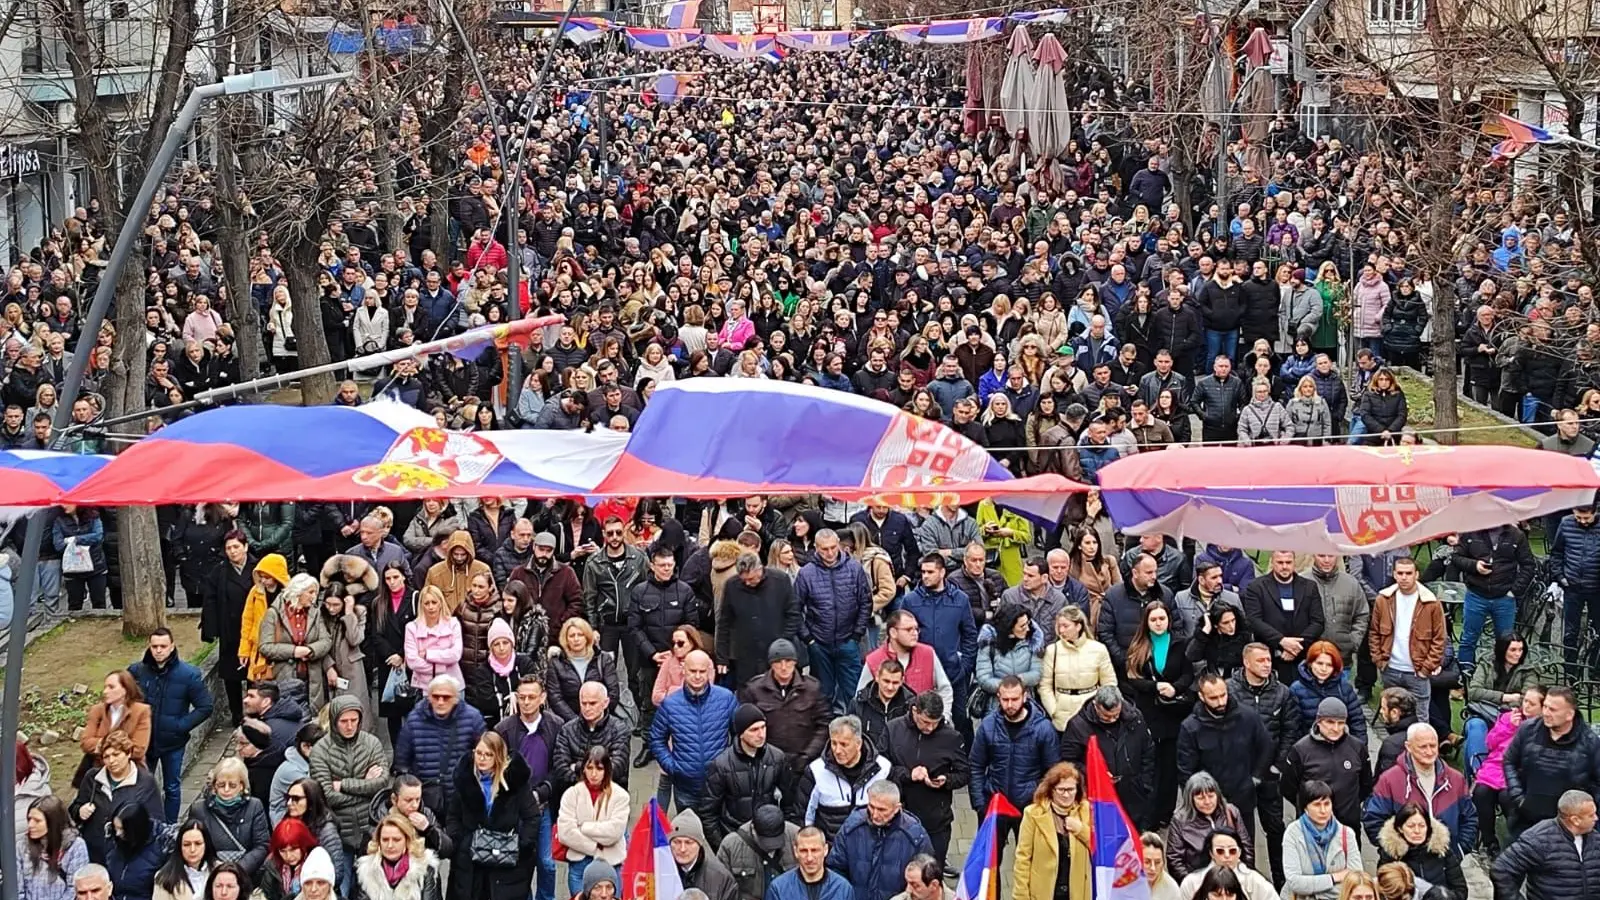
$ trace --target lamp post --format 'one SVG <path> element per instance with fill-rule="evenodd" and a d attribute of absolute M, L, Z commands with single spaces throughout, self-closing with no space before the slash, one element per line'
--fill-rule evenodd
<path fill-rule="evenodd" d="M 135 195 L 129 201 L 113 249 L 90 306 L 82 320 L 81 335 L 97 334 L 114 301 L 119 274 L 131 255 L 142 230 L 138 225 L 157 193 L 171 163 L 178 157 L 188 133 L 206 102 L 223 97 L 303 89 L 342 82 L 354 73 L 345 72 L 279 82 L 276 71 L 271 69 L 225 77 L 221 82 L 195 86 L 176 116 Z M 33 600 L 42 539 L 55 514 L 46 507 L 29 516 L 16 591 L 18 601 L 7 640 L 5 681 L 0 706 L 0 733 L 16 735 L 19 727 L 21 686 L 29 607 Z M 13 877 L 19 871 L 14 816 L 0 816 L 0 870 Z M 5 750 L 0 753 L 0 793 L 6 810 L 14 807 L 16 754 Z M 80 390 L 91 353 L 74 353 L 60 395 L 74 399 Z M 0 884 L 0 900 L 18 900 L 18 878 L 6 876 Z M 68 422 L 72 402 L 57 405 L 52 428 L 60 431 Z"/>

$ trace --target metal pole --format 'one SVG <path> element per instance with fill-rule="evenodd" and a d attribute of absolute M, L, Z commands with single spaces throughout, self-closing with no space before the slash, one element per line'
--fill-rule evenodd
<path fill-rule="evenodd" d="M 340 74 L 277 84 L 258 80 L 259 72 L 218 83 L 197 86 L 190 92 L 152 160 L 136 195 L 129 202 L 111 254 L 90 306 L 82 319 L 80 335 L 97 335 L 115 299 L 118 279 L 142 232 L 141 225 L 172 161 L 177 158 L 200 110 L 207 101 L 231 93 L 249 93 L 310 86 L 343 80 L 348 75 Z M 6 646 L 5 680 L 0 705 L 0 733 L 16 735 L 19 727 L 23 661 L 26 646 L 27 620 L 33 600 L 44 529 L 50 525 L 55 512 L 48 509 L 29 515 L 19 576 L 15 588 L 16 600 Z M 52 429 L 60 431 L 69 420 L 71 407 L 81 388 L 91 353 L 74 353 L 60 395 L 71 399 L 57 405 Z M 13 876 L 19 872 L 14 817 L 0 815 L 0 872 Z M 15 805 L 15 752 L 0 750 L 0 795 L 5 810 Z M 0 900 L 18 900 L 18 878 L 5 877 L 0 883 Z"/>
<path fill-rule="evenodd" d="M 609 166 L 607 148 L 608 135 L 607 122 L 607 109 L 608 89 L 602 86 L 595 92 L 597 113 L 596 117 L 597 133 L 598 170 L 603 191 L 609 179 Z"/>
<path fill-rule="evenodd" d="M 201 85 L 192 90 L 164 139 L 135 196 L 128 203 L 115 245 L 90 307 L 82 321 L 81 335 L 97 334 L 115 298 L 118 278 L 142 231 L 141 224 L 162 182 L 168 167 L 178 154 L 203 102 L 224 94 L 223 84 Z M 53 510 L 43 510 L 29 516 L 18 580 L 15 589 L 16 600 L 7 643 L 5 680 L 0 709 L 0 733 L 16 735 L 19 726 L 23 660 L 26 645 L 27 621 L 33 600 L 44 528 L 53 520 Z M 0 816 L 0 870 L 11 876 L 19 872 L 14 817 Z M 15 802 L 16 757 L 14 752 L 0 751 L 0 795 L 5 809 L 11 809 Z M 74 353 L 60 396 L 74 399 L 78 396 L 91 353 Z M 18 878 L 6 877 L 0 885 L 0 899 L 18 900 Z M 57 405 L 52 426 L 58 430 L 68 422 L 73 399 Z"/>
<path fill-rule="evenodd" d="M 1213 67 L 1217 83 L 1215 87 L 1220 106 L 1219 113 L 1219 131 L 1214 176 L 1214 197 L 1219 210 L 1219 226 L 1225 234 L 1232 216 L 1227 191 L 1227 172 L 1230 99 L 1229 94 L 1229 77 L 1231 66 L 1222 60 L 1223 44 L 1220 37 L 1216 45 L 1217 55 Z"/>

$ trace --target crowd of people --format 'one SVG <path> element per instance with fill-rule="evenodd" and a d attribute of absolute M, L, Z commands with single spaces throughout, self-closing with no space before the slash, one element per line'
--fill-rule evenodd
<path fill-rule="evenodd" d="M 572 895 L 613 899 L 634 816 L 629 779 L 653 779 L 685 897 L 719 900 L 942 900 L 958 803 L 980 813 L 1002 796 L 1023 814 L 1002 820 L 1009 890 L 1032 900 L 1087 900 L 1092 895 L 1085 765 L 1094 739 L 1141 839 L 1146 875 L 1159 899 L 1468 900 L 1463 859 L 1480 851 L 1502 898 L 1585 897 L 1600 891 L 1600 746 L 1571 687 L 1598 666 L 1600 535 L 1592 505 L 1544 521 L 1545 561 L 1517 525 L 1449 537 L 1422 553 L 1249 557 L 1236 548 L 1120 534 L 1094 491 L 1046 525 L 986 502 L 906 510 L 816 496 L 691 500 L 244 503 L 161 510 L 168 601 L 199 607 L 226 694 L 217 703 L 164 629 L 129 671 L 110 673 L 86 725 L 72 799 L 51 796 L 42 760 L 18 745 L 22 886 L 30 900 L 288 900 L 518 900 Z M 318 322 L 301 322 L 270 242 L 251 257 L 249 285 L 226 283 L 209 172 L 185 167 L 147 221 L 149 407 L 168 422 L 202 391 L 239 382 L 237 304 L 260 311 L 266 359 L 292 372 L 298 329 L 321 328 L 337 360 L 530 314 L 567 317 L 533 336 L 518 384 L 503 353 L 399 361 L 369 386 L 346 381 L 334 403 L 388 396 L 460 429 L 630 429 L 662 383 L 696 377 L 778 378 L 871 397 L 950 426 L 1018 474 L 1053 472 L 1091 484 L 1118 458 L 1187 443 L 1416 443 L 1396 365 L 1424 366 L 1432 341 L 1458 341 L 1470 395 L 1547 429 L 1546 450 L 1590 456 L 1600 429 L 1600 317 L 1568 212 L 1486 169 L 1463 176 L 1452 263 L 1412 260 L 1395 163 L 1274 122 L 1268 168 L 1232 158 L 1226 194 L 1197 177 L 1183 210 L 1157 114 L 1138 111 L 1139 91 L 1076 73 L 1083 113 L 1067 151 L 1040 168 L 1016 134 L 963 119 L 958 68 L 936 54 L 872 41 L 846 55 L 795 54 L 776 66 L 686 55 L 668 60 L 701 73 L 683 102 L 629 94 L 600 108 L 577 87 L 535 90 L 535 60 L 556 53 L 553 86 L 620 75 L 640 65 L 614 50 L 511 42 L 484 50 L 493 90 L 464 117 L 449 215 L 451 258 L 438 258 L 425 203 L 408 195 L 404 246 L 385 246 L 377 204 L 359 203 L 323 237 Z M 100 397 L 115 329 L 84 336 L 75 326 L 105 261 L 99 209 L 91 202 L 10 272 L 0 307 L 0 448 L 101 452 Z M 55 521 L 38 577 L 45 606 L 116 603 L 115 511 L 67 507 Z M 1515 624 L 1541 566 L 1566 587 L 1564 672 L 1538 668 Z M 187 738 L 212 717 L 226 717 L 237 745 L 198 798 L 181 796 Z M 416 133 L 394 146 L 409 190 L 427 165 Z M 1467 585 L 1460 623 L 1426 584 L 1442 577 Z M 85 393 L 58 397 L 72 353 L 90 353 Z M 510 296 L 503 273 L 512 253 L 529 276 L 523 296 Z M 503 194 L 510 150 L 528 156 L 524 181 Z M 55 404 L 71 401 L 73 428 L 52 432 Z M 1441 291 L 1454 296 L 1454 321 L 1434 321 Z M 506 234 L 503 203 L 523 211 L 519 233 Z"/>

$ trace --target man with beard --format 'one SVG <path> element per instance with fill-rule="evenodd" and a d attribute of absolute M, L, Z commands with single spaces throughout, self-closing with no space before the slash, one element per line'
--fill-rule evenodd
<path fill-rule="evenodd" d="M 1000 681 L 997 695 L 998 707 L 976 725 L 971 754 L 971 779 L 969 789 L 973 810 L 982 816 L 994 794 L 1004 795 L 1019 811 L 1028 805 L 1045 772 L 1060 759 L 1059 739 L 1048 716 L 1028 699 L 1025 687 L 1016 675 L 1008 675 Z M 1001 824 L 1007 839 L 1016 832 L 1019 821 L 1007 817 Z"/>
<path fill-rule="evenodd" d="M 956 791 L 966 787 L 970 777 L 967 753 L 961 737 L 946 721 L 942 700 L 933 692 L 916 697 L 908 714 L 889 722 L 885 754 L 891 765 L 889 778 L 900 787 L 905 808 L 918 818 L 928 832 L 935 858 L 943 866 L 947 859 L 953 821 L 953 802 Z"/>
<path fill-rule="evenodd" d="M 1192 774 L 1203 770 L 1212 774 L 1222 788 L 1224 796 L 1237 807 L 1244 821 L 1252 822 L 1255 811 L 1255 783 L 1268 776 L 1270 768 L 1278 761 L 1277 746 L 1256 712 L 1232 698 L 1226 682 L 1217 673 L 1205 673 L 1198 682 L 1201 701 L 1180 726 L 1178 741 L 1178 783 L 1185 785 Z"/>
<path fill-rule="evenodd" d="M 577 575 L 570 565 L 560 562 L 556 557 L 558 542 L 555 536 L 548 532 L 541 532 L 533 537 L 531 559 L 510 571 L 510 580 L 520 581 L 529 588 L 534 600 L 543 606 L 550 623 L 550 635 L 559 635 L 566 619 L 583 615 L 583 594 Z M 518 535 L 513 528 L 513 544 Z"/>

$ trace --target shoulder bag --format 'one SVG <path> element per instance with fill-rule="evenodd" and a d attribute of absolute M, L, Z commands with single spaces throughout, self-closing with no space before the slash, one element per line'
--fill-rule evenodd
<path fill-rule="evenodd" d="M 479 827 L 473 832 L 469 842 L 469 859 L 475 865 L 497 868 L 512 868 L 517 866 L 519 855 L 518 833 L 514 831 L 499 831 L 483 827 Z"/>

